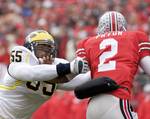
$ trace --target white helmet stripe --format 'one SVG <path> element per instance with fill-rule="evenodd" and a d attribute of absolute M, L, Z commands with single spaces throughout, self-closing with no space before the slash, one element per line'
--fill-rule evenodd
<path fill-rule="evenodd" d="M 111 31 L 115 31 L 115 24 L 114 13 L 113 12 L 109 13 L 111 14 Z"/>
<path fill-rule="evenodd" d="M 115 18 L 116 24 L 115 28 L 116 26 L 116 31 L 118 31 L 118 23 L 117 18 L 118 20 L 117 15 L 115 12 Z"/>
<path fill-rule="evenodd" d="M 109 13 L 109 30 L 112 31 L 112 24 L 111 26 L 112 22 L 111 17 L 111 13 Z"/>

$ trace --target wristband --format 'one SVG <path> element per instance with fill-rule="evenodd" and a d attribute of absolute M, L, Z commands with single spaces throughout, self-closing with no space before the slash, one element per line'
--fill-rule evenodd
<path fill-rule="evenodd" d="M 56 71 L 57 69 L 58 76 L 63 76 L 67 74 L 71 73 L 70 67 L 70 63 L 67 63 L 65 64 L 60 63 L 56 65 Z"/>

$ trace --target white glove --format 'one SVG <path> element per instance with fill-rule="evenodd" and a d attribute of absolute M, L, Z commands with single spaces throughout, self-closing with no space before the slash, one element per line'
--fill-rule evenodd
<path fill-rule="evenodd" d="M 87 73 L 85 72 L 89 71 L 88 61 L 87 63 L 87 61 L 82 59 L 83 58 L 78 57 L 74 59 L 70 64 L 71 73 L 77 74 L 82 73 Z"/>

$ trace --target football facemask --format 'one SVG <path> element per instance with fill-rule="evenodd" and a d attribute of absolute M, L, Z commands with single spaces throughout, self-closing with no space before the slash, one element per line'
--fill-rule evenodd
<path fill-rule="evenodd" d="M 38 59 L 40 58 L 41 59 L 45 62 L 42 63 L 47 64 L 51 64 L 54 60 L 54 59 L 56 56 L 56 47 L 53 37 L 47 32 L 43 30 L 36 30 L 38 31 L 31 32 L 26 38 L 26 42 L 24 46 L 26 47 L 33 52 Z"/>

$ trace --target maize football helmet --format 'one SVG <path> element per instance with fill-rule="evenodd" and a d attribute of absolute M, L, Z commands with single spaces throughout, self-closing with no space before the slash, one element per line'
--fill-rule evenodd
<path fill-rule="evenodd" d="M 118 12 L 114 11 L 110 11 L 105 13 L 100 17 L 98 25 L 98 34 L 102 34 L 107 32 L 116 31 L 126 31 L 127 25 L 126 20 L 122 14 Z"/>
<path fill-rule="evenodd" d="M 37 30 L 32 32 L 26 37 L 26 40 L 24 46 L 27 48 L 32 52 L 33 52 L 35 56 L 39 59 L 40 58 L 46 58 L 50 60 L 46 63 L 51 63 L 53 62 L 55 57 L 56 57 L 56 47 L 54 39 L 47 31 L 41 30 Z"/>

